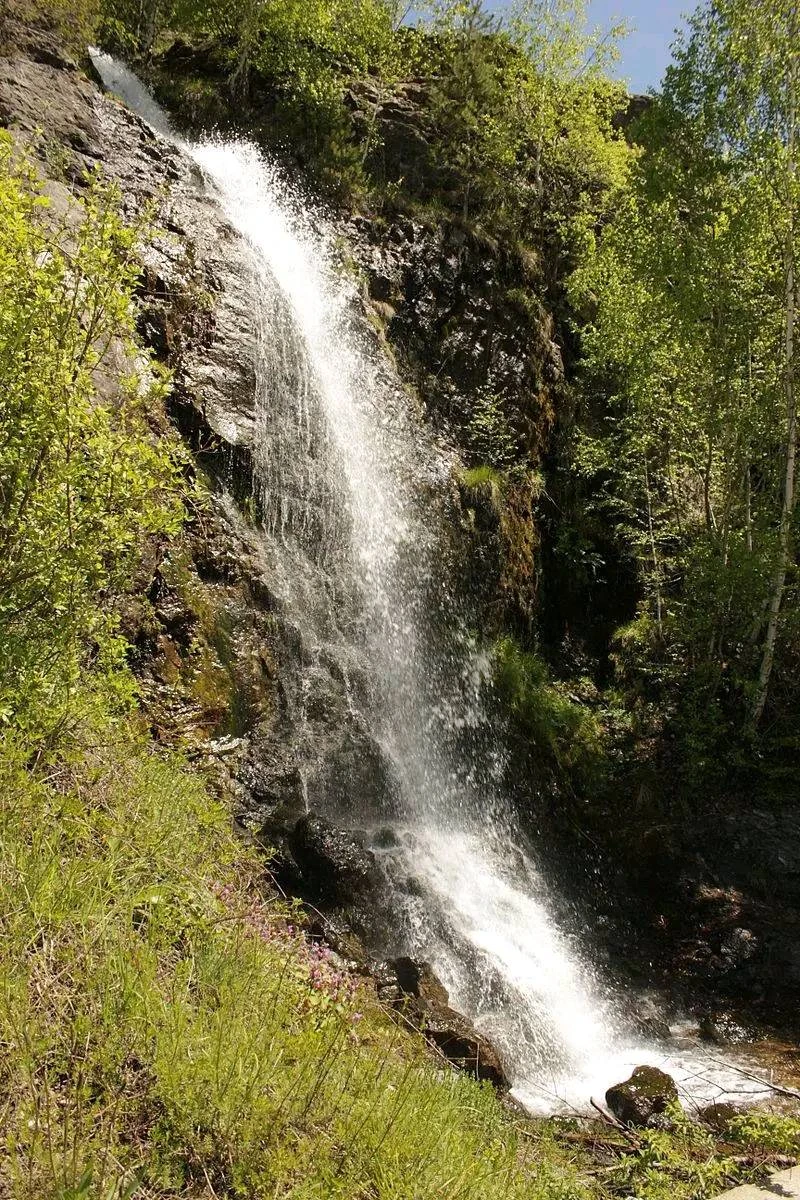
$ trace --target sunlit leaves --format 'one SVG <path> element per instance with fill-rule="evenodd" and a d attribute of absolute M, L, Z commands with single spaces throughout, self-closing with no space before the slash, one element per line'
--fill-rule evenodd
<path fill-rule="evenodd" d="M 140 539 L 149 533 L 173 528 L 178 517 L 174 496 L 174 467 L 171 447 L 148 434 L 147 409 L 157 399 L 158 385 L 133 348 L 131 296 L 136 277 L 135 232 L 125 228 L 115 213 L 115 196 L 98 183 L 91 187 L 77 213 L 80 223 L 62 226 L 46 209 L 30 171 L 16 161 L 9 138 L 0 139 L 0 692 L 4 711 L 21 715 L 35 707 L 44 721 L 65 704 L 76 679 L 89 663 L 116 662 L 114 599 L 125 578 Z M 99 394 L 98 384 L 104 374 L 116 382 Z"/>

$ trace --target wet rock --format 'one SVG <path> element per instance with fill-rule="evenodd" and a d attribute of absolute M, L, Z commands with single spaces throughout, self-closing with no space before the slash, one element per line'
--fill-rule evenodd
<path fill-rule="evenodd" d="M 499 1089 L 507 1089 L 508 1083 L 501 1059 L 491 1044 L 461 1015 L 451 1008 L 447 991 L 429 965 L 408 957 L 400 957 L 377 965 L 373 970 L 378 995 L 382 1002 L 402 1012 L 405 1020 L 422 1030 L 427 1039 L 457 1068 L 481 1080 L 486 1080 Z"/>
<path fill-rule="evenodd" d="M 735 1104 L 728 1102 L 715 1102 L 700 1109 L 697 1114 L 699 1120 L 719 1134 L 727 1133 L 732 1121 L 743 1114 L 744 1110 Z"/>
<path fill-rule="evenodd" d="M 646 1126 L 656 1117 L 664 1112 L 669 1104 L 678 1099 L 677 1088 L 673 1079 L 666 1073 L 655 1067 L 641 1066 L 635 1069 L 628 1080 L 609 1089 L 606 1093 L 606 1104 L 615 1117 L 625 1125 Z"/>
<path fill-rule="evenodd" d="M 396 968 L 392 962 L 383 961 L 371 964 L 371 972 L 379 1001 L 389 1008 L 395 1008 L 402 1005 L 405 993 L 400 983 Z"/>
<path fill-rule="evenodd" d="M 345 962 L 349 971 L 364 976 L 372 976 L 372 964 L 367 951 L 362 941 L 347 922 L 334 915 L 325 915 L 316 910 L 309 917 L 306 932 L 311 938 L 329 946 L 336 955 Z"/>
<path fill-rule="evenodd" d="M 720 1046 L 740 1044 L 754 1040 L 757 1035 L 754 1028 L 743 1023 L 728 1012 L 706 1012 L 699 1019 L 699 1034 L 702 1039 Z"/>
<path fill-rule="evenodd" d="M 346 905 L 372 888 L 376 877 L 374 857 L 351 832 L 337 828 L 315 814 L 308 814 L 297 821 L 287 840 L 287 846 L 306 892 L 323 902 Z"/>
<path fill-rule="evenodd" d="M 736 927 L 727 934 L 722 940 L 720 949 L 722 957 L 734 967 L 744 964 L 755 956 L 759 948 L 759 941 L 755 934 L 748 928 Z"/>
<path fill-rule="evenodd" d="M 281 745 L 277 736 L 269 741 L 254 740 L 242 772 L 242 778 L 251 798 L 251 808 L 258 816 L 258 825 L 269 842 L 276 836 L 287 836 L 306 809 L 303 775 L 294 748 L 285 742 Z"/>
<path fill-rule="evenodd" d="M 45 61 L 34 61 L 30 58 L 0 59 L 0 124 L 8 126 L 21 140 L 34 145 L 43 158 L 60 147 L 61 166 L 65 168 L 72 164 L 71 153 L 76 151 L 78 164 L 84 168 L 103 154 L 100 132 L 94 108 L 95 89 L 91 83 L 74 70 L 74 64 L 54 52 L 40 55 Z"/>
<path fill-rule="evenodd" d="M 240 754 L 247 744 L 244 739 L 228 736 L 209 741 L 207 748 L 207 752 L 210 756 L 218 758 L 225 758 L 235 754 Z"/>
<path fill-rule="evenodd" d="M 670 1026 L 665 1011 L 657 998 L 649 995 L 634 997 L 634 1022 L 645 1036 L 666 1042 L 670 1037 Z"/>
<path fill-rule="evenodd" d="M 484 1039 L 474 1032 L 468 1022 L 459 1019 L 442 1022 L 429 1021 L 424 1028 L 425 1034 L 455 1067 L 502 1090 L 508 1088 L 508 1082 L 500 1059 L 493 1047 Z"/>

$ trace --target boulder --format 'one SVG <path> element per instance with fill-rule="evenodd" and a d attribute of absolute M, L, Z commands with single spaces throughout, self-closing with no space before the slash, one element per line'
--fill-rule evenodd
<path fill-rule="evenodd" d="M 669 1103 L 678 1099 L 677 1088 L 673 1078 L 656 1067 L 640 1066 L 635 1069 L 629 1079 L 610 1088 L 606 1093 L 606 1104 L 615 1117 L 625 1125 L 646 1126 L 656 1117 L 665 1111 Z"/>
<path fill-rule="evenodd" d="M 743 1114 L 744 1110 L 735 1104 L 728 1102 L 714 1102 L 700 1109 L 697 1115 L 699 1120 L 719 1134 L 726 1134 L 733 1120 Z"/>
<path fill-rule="evenodd" d="M 472 1025 L 468 1020 L 450 1007 L 448 992 L 429 965 L 408 957 L 400 957 L 377 965 L 373 970 L 379 999 L 401 1013 L 408 1022 L 422 1031 L 426 1037 L 454 1067 L 478 1079 L 487 1081 L 500 1090 L 507 1090 L 508 1082 L 500 1057 L 492 1045 Z"/>
<path fill-rule="evenodd" d="M 288 848 L 300 874 L 304 889 L 321 901 L 344 905 L 348 905 L 358 896 L 370 890 L 375 880 L 375 857 L 366 849 L 352 832 L 337 828 L 313 813 L 309 813 L 296 822 L 287 840 Z"/>
<path fill-rule="evenodd" d="M 699 1035 L 704 1040 L 722 1046 L 739 1044 L 754 1040 L 757 1036 L 757 1031 L 751 1026 L 744 1024 L 736 1019 L 730 1012 L 706 1012 L 699 1019 Z"/>

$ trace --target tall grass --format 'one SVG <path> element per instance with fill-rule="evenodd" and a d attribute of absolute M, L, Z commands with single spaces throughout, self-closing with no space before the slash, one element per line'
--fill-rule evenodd
<path fill-rule="evenodd" d="M 535 1162 L 520 1147 L 513 1125 L 491 1090 L 437 1063 L 380 1011 L 365 984 L 355 984 L 324 949 L 311 947 L 293 927 L 291 910 L 271 896 L 261 863 L 232 834 L 228 817 L 207 795 L 199 778 L 154 755 L 119 725 L 108 728 L 104 741 L 34 777 L 8 740 L 0 747 L 0 929 L 0 1052 L 5 1140 L 0 1146 L 0 1192 L 14 1197 L 233 1196 L 478 1200 L 575 1194 L 571 1175 L 560 1156 Z"/>

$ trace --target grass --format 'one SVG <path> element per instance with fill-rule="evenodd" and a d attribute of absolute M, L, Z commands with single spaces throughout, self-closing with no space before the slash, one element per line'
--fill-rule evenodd
<path fill-rule="evenodd" d="M 481 465 L 476 467 L 463 470 L 460 475 L 460 480 L 465 488 L 471 490 L 486 487 L 502 489 L 503 483 L 502 473 L 489 465 Z"/>
<path fill-rule="evenodd" d="M 519 1138 L 514 1123 L 491 1090 L 437 1063 L 378 1008 L 366 985 L 353 981 L 323 948 L 310 946 L 293 925 L 292 911 L 271 894 L 262 864 L 232 833 L 228 816 L 180 764 L 157 756 L 127 726 L 115 723 L 70 756 L 34 773 L 7 740 L 0 751 L 0 923 L 0 1068 L 5 1138 L 0 1143 L 0 1196 L 32 1197 L 274 1197 L 408 1200 L 440 1196 L 449 1200 L 576 1196 L 582 1193 L 568 1155 Z"/>

